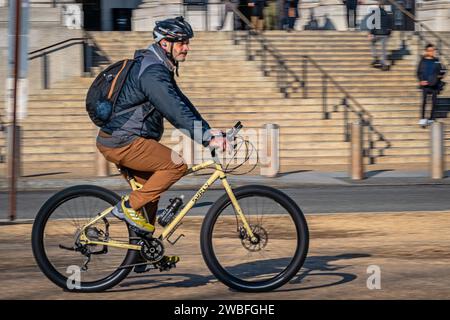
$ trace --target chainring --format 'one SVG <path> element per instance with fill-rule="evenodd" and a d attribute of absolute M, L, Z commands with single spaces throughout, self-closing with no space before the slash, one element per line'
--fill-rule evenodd
<path fill-rule="evenodd" d="M 164 252 L 165 252 L 163 244 L 159 239 L 153 238 L 152 239 L 148 239 L 142 240 L 138 243 L 142 246 L 140 251 L 142 258 L 146 259 L 148 262 L 155 263 L 159 262 L 164 256 Z"/>

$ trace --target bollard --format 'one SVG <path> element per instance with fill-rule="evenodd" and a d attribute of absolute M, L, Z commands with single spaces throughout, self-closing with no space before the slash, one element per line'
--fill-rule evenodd
<path fill-rule="evenodd" d="M 352 180 L 360 180 L 364 179 L 364 173 L 363 150 L 363 127 L 359 121 L 352 123 L 351 128 L 351 144 L 350 151 L 351 149 L 350 160 L 350 175 Z"/>
<path fill-rule="evenodd" d="M 261 176 L 272 177 L 276 177 L 279 171 L 279 125 L 275 124 L 265 124 L 261 141 L 262 145 L 262 160 L 260 168 L 260 172 Z"/>
<path fill-rule="evenodd" d="M 444 179 L 444 159 L 445 155 L 444 150 L 444 127 L 442 123 L 438 122 L 434 122 L 431 126 L 430 136 L 431 142 L 430 140 L 431 152 L 431 179 Z"/>

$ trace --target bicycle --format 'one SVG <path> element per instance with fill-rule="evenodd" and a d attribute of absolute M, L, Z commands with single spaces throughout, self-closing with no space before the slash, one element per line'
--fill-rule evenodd
<path fill-rule="evenodd" d="M 112 207 L 121 199 L 116 193 L 101 187 L 90 185 L 82 185 L 66 188 L 48 199 L 37 214 L 32 231 L 32 250 L 40 270 L 56 285 L 66 290 L 81 292 L 96 292 L 110 289 L 124 280 L 134 267 L 145 266 L 146 271 L 153 269 L 168 270 L 176 266 L 166 263 L 163 258 L 165 250 L 164 241 L 174 245 L 183 235 L 172 241 L 171 237 L 185 216 L 214 182 L 220 179 L 226 192 L 210 208 L 206 214 L 201 227 L 200 238 L 202 256 L 208 268 L 216 278 L 229 287 L 239 291 L 260 292 L 273 290 L 285 284 L 297 274 L 304 262 L 308 251 L 309 235 L 307 223 L 301 210 L 295 202 L 283 192 L 267 186 L 257 185 L 242 186 L 232 190 L 225 175 L 228 173 L 212 148 L 211 153 L 212 159 L 189 169 L 186 175 L 208 168 L 215 169 L 210 177 L 159 235 L 143 236 L 124 222 L 110 214 Z M 242 127 L 239 121 L 227 134 L 227 138 L 236 145 L 237 134 Z M 132 190 L 141 188 L 132 175 L 127 174 Z M 72 266 L 79 269 L 79 281 L 69 287 L 74 279 Z M 241 139 L 245 142 L 247 159 L 249 147 L 248 141 Z M 95 206 L 86 207 L 93 202 Z"/>

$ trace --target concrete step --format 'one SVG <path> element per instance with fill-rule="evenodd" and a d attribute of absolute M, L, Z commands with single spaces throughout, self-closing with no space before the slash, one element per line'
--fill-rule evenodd
<path fill-rule="evenodd" d="M 242 82 L 240 83 L 207 83 L 203 82 L 197 83 L 180 83 L 180 88 L 190 95 L 197 94 L 209 94 L 222 93 L 239 94 L 272 93 L 279 93 L 276 80 L 275 82 L 249 83 Z M 377 81 L 365 82 L 355 82 L 340 82 L 341 87 L 350 92 L 365 92 L 402 93 L 409 90 L 413 94 L 417 94 L 421 93 L 413 82 L 406 82 L 402 84 L 396 84 L 396 82 L 388 82 L 378 83 Z M 52 95 L 79 95 L 85 97 L 87 93 L 87 89 L 71 89 L 56 88 L 45 91 L 46 98 Z M 323 84 L 321 81 L 307 81 L 307 88 L 309 92 L 322 92 Z M 327 91 L 330 93 L 341 91 L 331 83 L 327 83 Z M 30 95 L 30 98 L 34 98 L 34 95 Z"/>
<path fill-rule="evenodd" d="M 268 113 L 290 112 L 299 113 L 318 113 L 323 114 L 322 105 L 318 103 L 313 105 L 279 105 L 275 104 L 266 104 L 265 106 L 251 105 L 243 105 L 242 107 L 236 108 L 226 105 L 219 105 L 197 104 L 196 106 L 201 114 L 227 114 L 231 112 L 236 113 L 259 113 L 263 114 Z M 85 116 L 86 114 L 84 103 L 74 103 L 73 106 L 60 107 L 56 102 L 53 107 L 47 106 L 46 111 L 44 111 L 38 106 L 30 106 L 27 112 L 29 116 L 44 116 L 48 114 L 67 116 Z M 379 105 L 364 105 L 364 108 L 376 116 L 378 112 L 396 112 L 398 115 L 406 113 L 416 114 L 418 110 L 418 103 L 412 104 L 396 105 L 393 108 L 393 104 Z"/>
<path fill-rule="evenodd" d="M 276 98 L 257 99 L 243 98 L 238 100 L 230 97 L 217 99 L 205 96 L 199 97 L 190 97 L 191 101 L 197 106 L 221 106 L 238 108 L 248 106 L 248 107 L 259 106 L 313 106 L 322 105 L 323 101 L 322 98 L 318 99 L 309 98 L 305 99 L 301 97 L 297 98 L 282 99 Z M 84 111 L 85 105 L 85 98 L 77 95 L 71 99 L 62 99 L 58 96 L 47 99 L 34 99 L 42 96 L 31 96 L 28 104 L 30 107 L 42 109 L 43 108 L 63 107 L 80 106 Z M 421 101 L 416 98 L 418 97 L 405 96 L 394 98 L 396 97 L 386 97 L 381 96 L 373 98 L 359 98 L 358 101 L 362 106 L 391 105 L 395 108 L 399 105 L 419 105 Z M 341 97 L 327 100 L 331 104 L 332 104 L 342 101 Z"/>
<path fill-rule="evenodd" d="M 250 83 L 255 82 L 262 83 L 275 81 L 274 77 L 264 77 L 261 71 L 257 71 L 250 75 L 243 73 L 235 74 L 231 72 L 225 74 L 221 72 L 218 74 L 204 74 L 188 73 L 181 76 L 177 80 L 178 83 L 196 83 L 201 82 L 214 83 L 218 83 L 222 82 L 226 83 L 239 82 L 245 82 Z M 383 82 L 388 81 L 400 83 L 400 81 L 405 81 L 416 82 L 416 77 L 412 74 L 401 72 L 391 71 L 387 73 L 376 70 L 371 70 L 367 72 L 358 72 L 354 70 L 347 70 L 345 71 L 336 71 L 330 72 L 331 76 L 336 80 L 340 81 L 376 81 Z M 87 90 L 95 79 L 90 77 L 87 81 L 67 81 L 63 83 L 59 83 L 52 85 L 52 89 L 61 88 L 83 89 Z M 309 70 L 308 75 L 309 79 L 308 82 L 313 81 L 319 81 L 322 72 L 315 70 Z M 294 76 L 288 76 L 287 79 L 292 80 Z M 224 79 L 226 75 L 226 81 Z"/>
<path fill-rule="evenodd" d="M 259 119 L 255 117 L 252 119 L 244 120 L 246 117 L 240 115 L 233 118 L 228 119 L 218 116 L 212 116 L 208 120 L 213 126 L 221 128 L 227 128 L 240 119 L 245 121 L 244 125 L 248 127 L 261 127 L 267 123 L 276 123 L 282 126 L 288 127 L 297 126 L 304 127 L 306 129 L 310 127 L 323 126 L 339 126 L 343 124 L 342 119 L 330 119 L 326 120 L 312 119 L 292 119 L 292 117 L 284 117 L 280 115 L 278 118 L 266 119 L 268 118 L 263 116 Z M 53 126 L 57 123 L 64 124 L 65 129 L 92 129 L 92 125 L 89 120 L 82 118 L 68 119 L 64 121 L 59 117 L 50 117 L 43 122 L 36 117 L 31 117 L 23 122 L 25 130 L 36 130 L 39 126 L 43 127 L 48 126 Z M 371 121 L 374 126 L 417 126 L 417 118 L 391 118 L 375 118 Z M 212 119 L 213 117 L 218 119 L 216 120 Z"/>
<path fill-rule="evenodd" d="M 232 121 L 237 118 L 241 121 L 262 120 L 270 119 L 271 121 L 280 123 L 285 120 L 295 119 L 304 120 L 323 120 L 323 113 L 319 108 L 314 112 L 282 112 L 278 111 L 254 112 L 242 112 L 236 111 L 230 114 L 230 112 L 213 112 L 205 110 L 202 112 L 202 116 L 209 121 L 214 121 L 225 120 Z M 87 114 L 66 114 L 46 116 L 44 120 L 41 115 L 38 114 L 34 115 L 30 114 L 24 122 L 24 126 L 30 123 L 61 124 L 76 122 L 89 122 L 90 121 Z M 400 111 L 396 112 L 392 111 L 377 112 L 377 113 L 372 112 L 373 118 L 380 122 L 384 119 L 391 119 L 395 118 L 404 120 L 417 121 L 417 115 L 409 111 Z M 343 112 L 334 112 L 329 115 L 333 121 L 334 120 L 344 119 L 345 115 Z M 350 119 L 358 119 L 355 114 L 348 115 Z"/>

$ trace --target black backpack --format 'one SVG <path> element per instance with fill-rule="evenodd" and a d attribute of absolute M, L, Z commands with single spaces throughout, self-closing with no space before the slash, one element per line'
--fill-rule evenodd
<path fill-rule="evenodd" d="M 87 93 L 86 102 L 86 109 L 92 122 L 99 127 L 102 127 L 107 124 L 114 114 L 115 105 L 124 83 L 131 68 L 136 60 L 134 59 L 126 59 L 117 62 L 109 66 L 99 74 L 91 85 Z M 125 110 L 119 113 L 130 111 L 129 110 Z"/>

